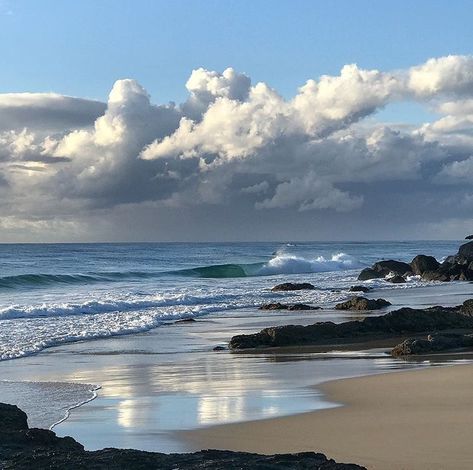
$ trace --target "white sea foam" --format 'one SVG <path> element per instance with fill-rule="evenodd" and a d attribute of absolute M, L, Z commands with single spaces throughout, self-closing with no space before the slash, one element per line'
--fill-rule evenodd
<path fill-rule="evenodd" d="M 168 295 L 146 296 L 146 298 L 138 298 L 131 296 L 127 296 L 123 298 L 109 298 L 93 300 L 88 300 L 83 302 L 61 303 L 43 303 L 39 305 L 13 305 L 6 307 L 0 309 L 0 320 L 28 318 L 56 317 L 80 315 L 86 315 L 99 314 L 118 311 L 122 312 L 161 307 L 193 305 L 200 305 L 213 302 L 229 301 L 233 296 L 229 294 L 224 295 L 204 296 L 200 297 L 187 294 L 172 294 Z"/>
<path fill-rule="evenodd" d="M 309 259 L 294 255 L 279 253 L 262 267 L 257 273 L 260 275 L 292 274 L 325 272 L 356 269 L 362 265 L 353 257 L 344 253 L 339 253 L 334 255 L 329 259 L 320 256 L 313 259 Z"/>

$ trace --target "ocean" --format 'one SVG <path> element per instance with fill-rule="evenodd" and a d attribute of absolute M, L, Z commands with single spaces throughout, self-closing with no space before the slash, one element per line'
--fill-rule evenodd
<path fill-rule="evenodd" d="M 440 259 L 457 251 L 457 242 L 318 243 L 181 243 L 0 245 L 0 360 L 13 359 L 64 343 L 141 332 L 158 327 L 163 323 L 179 319 L 198 317 L 249 307 L 256 307 L 265 302 L 280 299 L 281 294 L 273 293 L 268 289 L 278 282 L 303 280 L 313 283 L 317 289 L 310 292 L 294 294 L 294 298 L 324 307 L 345 298 L 359 271 L 377 260 L 390 258 L 410 261 L 417 253 L 428 253 Z M 403 288 L 423 284 L 417 279 L 411 279 Z M 394 287 L 382 281 L 371 281 L 380 287 Z"/>
<path fill-rule="evenodd" d="M 343 321 L 360 317 L 360 313 L 334 311 L 334 304 L 350 297 L 349 290 L 361 269 L 380 259 L 410 260 L 419 253 L 433 255 L 439 260 L 457 252 L 461 241 L 397 242 L 152 243 L 0 245 L 0 400 L 18 404 L 29 412 L 31 425 L 54 428 L 60 435 L 66 433 L 78 438 L 90 448 L 112 445 L 166 451 L 183 450 L 174 441 L 163 437 L 166 433 L 213 424 L 283 415 L 332 406 L 311 388 L 314 384 L 337 378 L 371 374 L 394 369 L 426 365 L 392 359 L 383 351 L 336 352 L 321 354 L 247 354 L 215 353 L 213 347 L 225 344 L 233 334 L 253 332 L 270 325 L 294 323 L 307 324 L 319 321 Z M 457 304 L 470 295 L 470 283 L 427 283 L 414 276 L 404 284 L 394 285 L 383 280 L 365 281 L 375 289 L 373 295 L 393 301 L 393 308 L 405 305 Z M 257 310 L 261 304 L 278 301 L 307 303 L 320 306 L 322 310 L 306 312 L 272 312 Z M 316 288 L 310 291 L 272 292 L 270 287 L 288 281 L 313 283 Z M 173 322 L 194 317 L 198 322 L 187 324 Z M 98 399 L 79 409 L 74 408 L 98 396 Z"/>

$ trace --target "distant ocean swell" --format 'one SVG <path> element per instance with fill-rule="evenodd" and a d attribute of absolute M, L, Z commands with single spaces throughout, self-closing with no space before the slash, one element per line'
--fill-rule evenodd
<path fill-rule="evenodd" d="M 125 280 L 134 280 L 155 278 L 172 275 L 186 277 L 209 278 L 236 278 L 256 276 L 267 276 L 283 274 L 295 274 L 325 272 L 354 269 L 363 266 L 354 258 L 342 252 L 327 259 L 321 256 L 311 259 L 285 254 L 277 254 L 267 262 L 244 264 L 230 264 L 212 265 L 172 271 L 160 272 L 141 272 L 137 271 L 123 272 L 102 272 L 79 274 L 24 274 L 13 276 L 0 277 L 0 289 L 18 289 L 47 287 L 53 285 L 84 284 L 106 282 L 117 282 Z"/>

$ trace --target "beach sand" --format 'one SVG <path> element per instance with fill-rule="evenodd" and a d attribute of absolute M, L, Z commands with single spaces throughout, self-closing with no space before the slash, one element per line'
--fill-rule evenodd
<path fill-rule="evenodd" d="M 249 422 L 223 425 L 178 433 L 195 448 L 210 448 L 238 450 L 262 453 L 278 453 L 315 450 L 326 454 L 340 462 L 351 462 L 364 465 L 369 469 L 389 470 L 394 469 L 473 469 L 473 447 L 471 439 L 473 431 L 473 365 L 455 365 L 333 381 L 319 386 L 329 399 L 345 405 L 340 407 L 285 417 Z"/>

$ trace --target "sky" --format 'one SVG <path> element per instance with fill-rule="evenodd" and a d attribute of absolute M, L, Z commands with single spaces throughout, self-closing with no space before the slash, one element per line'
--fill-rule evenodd
<path fill-rule="evenodd" d="M 181 1 L 111 0 L 71 2 L 56 0 L 0 0 L 0 242 L 153 241 L 325 240 L 458 239 L 473 231 L 473 28 L 473 0 L 396 2 L 359 0 L 304 1 L 222 0 Z"/>

